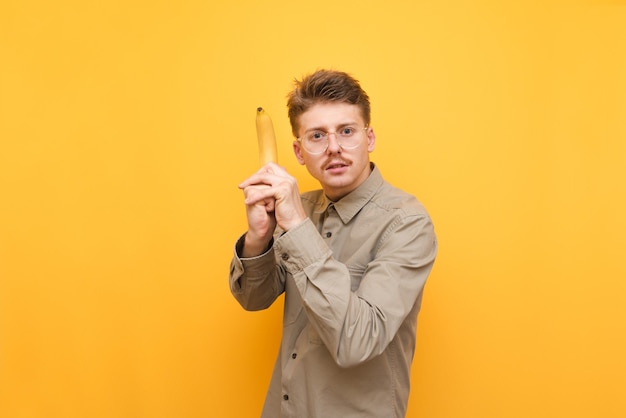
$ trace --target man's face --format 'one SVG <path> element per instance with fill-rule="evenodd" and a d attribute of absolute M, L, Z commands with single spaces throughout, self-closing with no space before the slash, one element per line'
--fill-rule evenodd
<path fill-rule="evenodd" d="M 310 174 L 319 181 L 326 195 L 332 200 L 336 201 L 357 188 L 370 175 L 369 154 L 374 150 L 375 136 L 372 127 L 365 129 L 365 123 L 358 106 L 345 103 L 317 103 L 299 117 L 299 127 L 298 136 L 302 138 L 313 131 L 329 132 L 327 149 L 319 154 L 313 154 L 304 147 L 301 141 L 296 140 L 293 144 L 294 151 L 299 163 L 305 165 Z M 357 128 L 355 140 L 357 146 L 352 149 L 345 149 L 341 147 L 341 138 L 334 134 L 347 127 Z"/>

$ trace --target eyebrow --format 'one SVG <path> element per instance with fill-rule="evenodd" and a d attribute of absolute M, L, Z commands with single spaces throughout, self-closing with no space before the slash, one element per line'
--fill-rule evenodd
<path fill-rule="evenodd" d="M 314 127 L 307 129 L 304 130 L 305 133 L 313 131 L 319 131 L 328 132 L 328 128 L 321 126 L 317 126 L 319 127 Z M 335 128 L 342 128 L 348 126 L 355 125 L 359 124 L 355 121 L 350 121 L 352 122 L 346 122 L 335 125 Z"/>

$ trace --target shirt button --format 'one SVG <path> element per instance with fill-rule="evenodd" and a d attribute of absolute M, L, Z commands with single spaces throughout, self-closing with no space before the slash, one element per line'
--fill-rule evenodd
<path fill-rule="evenodd" d="M 289 255 L 287 253 L 283 253 L 281 256 L 282 259 L 286 261 L 287 260 L 289 259 Z"/>
<path fill-rule="evenodd" d="M 294 353 L 292 355 L 292 359 L 296 359 L 297 355 L 298 354 Z"/>
<path fill-rule="evenodd" d="M 332 232 L 327 232 L 326 235 L 327 238 L 330 238 L 332 236 Z"/>
<path fill-rule="evenodd" d="M 286 402 L 289 398 L 290 397 L 286 394 L 285 395 L 284 393 L 283 398 Z"/>

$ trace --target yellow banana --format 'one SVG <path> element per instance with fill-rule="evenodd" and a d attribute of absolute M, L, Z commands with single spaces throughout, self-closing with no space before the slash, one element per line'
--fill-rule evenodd
<path fill-rule="evenodd" d="M 269 115 L 262 107 L 257 107 L 256 124 L 259 152 L 259 160 L 262 167 L 269 162 L 277 163 L 277 149 L 275 135 L 272 121 Z"/>

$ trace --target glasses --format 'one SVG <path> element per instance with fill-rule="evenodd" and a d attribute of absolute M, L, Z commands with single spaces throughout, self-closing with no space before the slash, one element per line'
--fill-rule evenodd
<path fill-rule="evenodd" d="M 367 126 L 360 129 L 352 127 L 342 127 L 338 132 L 327 132 L 320 130 L 315 130 L 307 133 L 301 137 L 296 139 L 302 143 L 302 145 L 309 154 L 316 155 L 324 153 L 328 149 L 329 143 L 329 135 L 334 134 L 339 146 L 343 149 L 356 149 L 361 143 L 361 136 L 358 134 L 369 127 Z"/>

